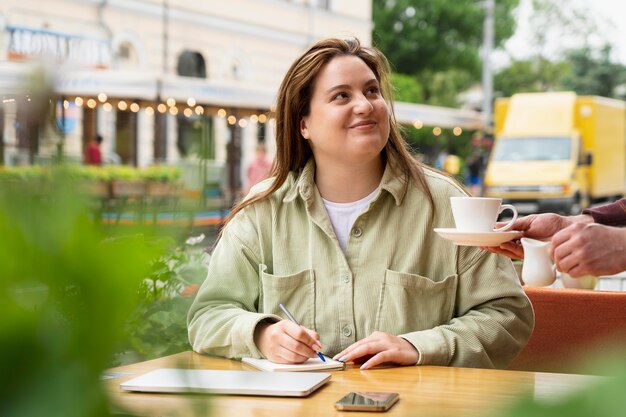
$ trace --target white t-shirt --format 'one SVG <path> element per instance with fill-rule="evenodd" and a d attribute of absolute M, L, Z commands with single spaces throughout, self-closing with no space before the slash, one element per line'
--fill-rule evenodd
<path fill-rule="evenodd" d="M 357 201 L 348 203 L 337 203 L 322 199 L 325 206 L 334 230 L 340 244 L 341 249 L 345 254 L 350 231 L 356 219 L 366 208 L 379 192 L 379 188 L 376 188 L 372 193 Z"/>

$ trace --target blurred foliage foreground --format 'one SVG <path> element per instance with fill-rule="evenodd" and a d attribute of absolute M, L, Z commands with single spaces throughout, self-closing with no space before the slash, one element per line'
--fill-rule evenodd
<path fill-rule="evenodd" d="M 202 236 L 188 239 L 184 248 L 177 247 L 172 239 L 156 238 L 140 228 L 122 236 L 106 236 L 90 215 L 85 200 L 72 192 L 72 183 L 64 176 L 51 176 L 47 193 L 42 194 L 40 182 L 32 192 L 27 182 L 0 184 L 0 371 L 0 416 L 94 417 L 110 415 L 101 383 L 101 373 L 126 355 L 141 359 L 165 355 L 187 349 L 185 316 L 195 290 L 206 274 L 207 256 L 200 247 Z M 626 409 L 626 371 L 622 354 L 609 363 L 619 374 L 566 398 L 547 402 L 538 402 L 529 395 L 507 412 L 500 412 L 498 416 L 623 416 Z"/>
<path fill-rule="evenodd" d="M 101 388 L 100 374 L 128 351 L 139 360 L 188 349 L 185 316 L 197 283 L 204 280 L 206 255 L 196 244 L 177 249 L 174 238 L 156 237 L 141 229 L 125 230 L 125 236 L 107 236 L 90 214 L 87 199 L 73 193 L 73 184 L 65 174 L 53 174 L 47 181 L 44 194 L 39 181 L 32 187 L 28 181 L 0 183 L 0 375 L 0 416 L 78 416 L 83 417 L 109 415 L 106 399 Z M 197 244 L 199 239 L 187 243 Z"/>

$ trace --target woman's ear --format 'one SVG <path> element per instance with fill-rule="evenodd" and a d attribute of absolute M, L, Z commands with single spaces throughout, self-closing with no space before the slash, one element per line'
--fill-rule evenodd
<path fill-rule="evenodd" d="M 300 131 L 302 136 L 306 139 L 310 139 L 310 135 L 307 127 L 307 123 L 306 118 L 302 118 L 300 121 Z"/>

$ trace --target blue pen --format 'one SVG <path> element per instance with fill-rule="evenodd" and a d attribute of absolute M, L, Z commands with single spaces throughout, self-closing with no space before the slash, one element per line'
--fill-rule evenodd
<path fill-rule="evenodd" d="M 299 326 L 301 325 L 299 323 L 281 302 L 279 305 L 280 309 L 284 312 L 291 321 Z M 319 352 L 316 352 L 316 353 L 320 359 L 324 362 L 326 362 L 326 361 L 323 354 Z"/>

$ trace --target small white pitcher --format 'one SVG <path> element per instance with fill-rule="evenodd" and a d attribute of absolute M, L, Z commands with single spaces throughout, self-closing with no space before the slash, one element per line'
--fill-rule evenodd
<path fill-rule="evenodd" d="M 522 267 L 522 279 L 525 285 L 529 287 L 543 287 L 551 285 L 556 279 L 556 266 L 553 262 L 550 255 L 550 243 L 528 238 L 522 238 L 521 240 L 524 251 L 524 259 Z"/>

